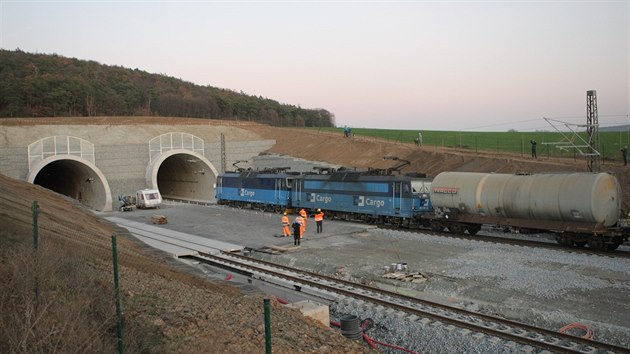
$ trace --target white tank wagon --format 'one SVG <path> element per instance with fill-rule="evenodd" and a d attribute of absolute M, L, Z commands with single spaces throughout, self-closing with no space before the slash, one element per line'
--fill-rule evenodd
<path fill-rule="evenodd" d="M 431 226 L 436 230 L 447 228 L 450 232 L 476 234 L 483 224 L 502 226 L 517 232 L 535 230 L 555 232 L 558 243 L 566 245 L 584 246 L 588 243 L 592 247 L 606 249 L 616 249 L 628 236 L 620 221 L 621 211 L 621 189 L 616 177 L 606 173 L 553 173 L 528 175 L 520 174 L 498 174 L 451 172 L 443 172 L 434 178 L 431 190 L 431 200 L 435 213 L 432 217 Z"/>

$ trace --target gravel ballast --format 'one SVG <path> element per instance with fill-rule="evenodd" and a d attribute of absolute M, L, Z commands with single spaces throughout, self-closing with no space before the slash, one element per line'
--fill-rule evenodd
<path fill-rule="evenodd" d="M 324 220 L 324 233 L 316 235 L 311 218 L 301 248 L 292 248 L 292 240 L 276 237 L 280 231 L 280 215 L 217 206 L 165 205 L 159 213 L 167 216 L 169 221 L 164 227 L 257 249 L 268 246 L 287 247 L 287 252 L 276 254 L 253 252 L 254 256 L 273 262 L 381 287 L 393 291 L 553 330 L 575 322 L 583 323 L 594 331 L 596 340 L 624 347 L 630 347 L 627 334 L 630 330 L 630 284 L 630 260 L 610 257 L 574 253 L 569 251 L 516 246 L 437 236 L 415 232 L 377 229 L 373 226 L 349 222 Z M 397 318 L 388 318 L 387 314 L 361 313 L 355 308 L 357 317 L 375 319 L 377 327 L 384 321 L 388 328 L 405 329 L 401 337 L 415 342 L 427 342 L 412 335 L 406 331 L 422 334 L 412 329 L 417 325 Z M 382 278 L 386 268 L 392 264 L 405 262 L 408 266 L 408 272 L 420 272 L 428 277 L 425 283 L 412 283 Z M 153 211 L 137 211 L 117 216 L 139 221 L 147 220 Z M 332 304 L 331 313 L 352 314 L 352 309 L 348 305 Z M 460 344 L 453 342 L 453 350 L 461 350 Z M 527 236 L 541 239 L 545 236 Z M 622 246 L 620 250 L 627 250 L 628 246 Z M 466 337 L 457 341 L 468 341 Z"/>

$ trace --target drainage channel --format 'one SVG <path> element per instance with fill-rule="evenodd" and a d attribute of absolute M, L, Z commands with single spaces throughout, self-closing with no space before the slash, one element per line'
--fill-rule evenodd
<path fill-rule="evenodd" d="M 347 297 L 352 298 L 428 319 L 445 325 L 450 325 L 491 336 L 505 339 L 507 343 L 515 342 L 525 346 L 554 352 L 573 353 L 599 353 L 603 352 L 622 353 L 630 353 L 629 349 L 581 338 L 512 321 L 460 309 L 429 301 L 414 298 L 368 286 L 293 268 L 236 254 L 224 252 L 216 255 L 204 254 L 197 256 L 187 256 L 183 257 L 234 271 L 244 275 L 289 288 L 331 301 L 335 301 Z"/>

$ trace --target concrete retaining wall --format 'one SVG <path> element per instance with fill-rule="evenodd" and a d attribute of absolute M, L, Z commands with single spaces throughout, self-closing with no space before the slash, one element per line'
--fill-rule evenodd
<path fill-rule="evenodd" d="M 131 194 L 140 189 L 149 188 L 146 177 L 149 164 L 149 140 L 158 134 L 169 133 L 168 127 L 147 127 L 141 126 L 113 127 L 117 132 L 103 136 L 104 130 L 103 126 L 51 126 L 48 130 L 43 126 L 6 127 L 0 125 L 0 136 L 8 137 L 0 141 L 0 173 L 9 177 L 26 181 L 29 173 L 28 152 L 28 145 L 43 138 L 63 134 L 84 139 L 94 143 L 94 165 L 101 171 L 110 187 L 113 209 L 118 208 L 118 195 L 123 194 Z M 170 132 L 177 132 L 186 130 L 204 140 L 204 156 L 213 166 L 217 172 L 221 172 L 220 134 L 224 133 L 226 152 L 226 169 L 231 171 L 234 161 L 247 160 L 252 162 L 238 165 L 252 168 L 253 157 L 270 148 L 275 144 L 275 140 L 258 140 L 250 133 L 234 127 L 212 126 L 198 126 L 188 127 L 177 126 Z M 213 181 L 217 178 L 211 173 L 207 176 Z M 143 141 L 136 140 L 137 136 L 144 137 Z M 239 141 L 238 138 L 252 139 Z"/>

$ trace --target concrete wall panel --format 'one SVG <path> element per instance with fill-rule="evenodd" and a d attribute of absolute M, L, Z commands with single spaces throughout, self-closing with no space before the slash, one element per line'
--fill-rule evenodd
<path fill-rule="evenodd" d="M 238 164 L 242 167 L 253 167 L 253 157 L 270 148 L 275 144 L 275 140 L 259 140 L 258 136 L 246 130 L 231 126 L 201 125 L 192 126 L 146 125 L 113 126 L 101 125 L 42 125 L 38 126 L 0 126 L 0 166 L 0 173 L 12 178 L 29 181 L 28 146 L 33 142 L 52 136 L 62 136 L 72 132 L 72 136 L 87 140 L 94 144 L 94 164 L 89 164 L 84 161 L 74 161 L 81 165 L 87 166 L 87 171 L 102 180 L 105 206 L 98 206 L 99 210 L 118 209 L 118 196 L 122 194 L 133 194 L 136 190 L 153 187 L 147 181 L 147 169 L 149 169 L 149 141 L 156 136 L 171 132 L 183 132 L 193 134 L 204 140 L 204 154 L 190 155 L 199 159 L 208 171 L 203 179 L 198 179 L 195 188 L 187 188 L 188 193 L 197 193 L 201 190 L 208 190 L 214 198 L 213 185 L 217 174 L 221 172 L 221 154 L 220 135 L 224 134 L 226 141 L 226 170 L 232 170 L 234 161 L 249 160 L 248 164 Z M 32 184 L 35 174 L 29 178 Z"/>

